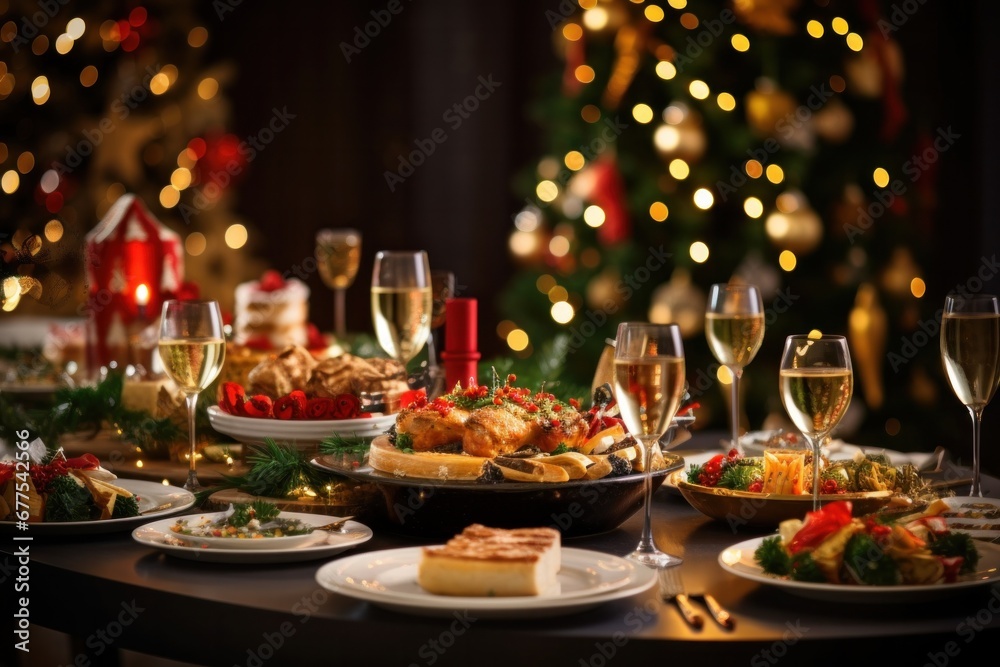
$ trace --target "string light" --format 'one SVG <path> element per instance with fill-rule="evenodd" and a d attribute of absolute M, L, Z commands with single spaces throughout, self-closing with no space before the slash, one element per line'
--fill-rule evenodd
<path fill-rule="evenodd" d="M 776 164 L 772 164 L 767 166 L 765 174 L 766 173 L 767 178 L 771 183 L 780 184 L 784 178 L 784 173 L 782 168 Z"/>
<path fill-rule="evenodd" d="M 649 214 L 652 219 L 657 222 L 663 222 L 669 217 L 669 210 L 666 204 L 662 202 L 656 201 L 649 207 Z"/>
<path fill-rule="evenodd" d="M 200 232 L 193 232 L 186 237 L 185 242 L 185 250 L 189 255 L 194 257 L 199 256 L 204 253 L 207 248 L 207 240 L 204 234 Z"/>
<path fill-rule="evenodd" d="M 763 167 L 761 163 L 754 159 L 752 159 L 747 161 L 744 167 L 745 171 L 750 178 L 755 179 L 760 178 L 763 174 Z"/>
<path fill-rule="evenodd" d="M 709 96 L 710 92 L 709 86 L 704 81 L 698 80 L 694 80 L 689 85 L 689 92 L 695 99 L 704 100 Z"/>
<path fill-rule="evenodd" d="M 687 163 L 683 160 L 678 158 L 671 161 L 668 167 L 669 172 L 676 180 L 683 180 L 687 178 L 690 173 L 690 169 Z"/>
<path fill-rule="evenodd" d="M 910 283 L 910 290 L 912 295 L 916 298 L 922 298 L 926 292 L 926 283 L 921 277 L 914 277 Z"/>
<path fill-rule="evenodd" d="M 530 341 L 527 333 L 523 329 L 516 328 L 509 332 L 506 337 L 507 344 L 513 351 L 518 352 L 525 350 L 527 348 Z"/>
<path fill-rule="evenodd" d="M 748 197 L 744 203 L 744 212 L 750 217 L 755 219 L 760 217 L 763 212 L 763 204 L 757 197 Z"/>
<path fill-rule="evenodd" d="M 595 77 L 595 72 L 589 65 L 581 65 L 576 68 L 575 73 L 576 79 L 582 83 L 589 83 L 593 81 Z"/>
<path fill-rule="evenodd" d="M 644 103 L 641 103 L 634 106 L 632 110 L 632 115 L 636 121 L 642 124 L 646 124 L 652 121 L 654 115 L 650 106 Z"/>
<path fill-rule="evenodd" d="M 592 205 L 585 208 L 583 216 L 584 220 L 587 225 L 593 228 L 597 228 L 604 224 L 606 218 L 604 210 L 600 207 L 596 205 Z"/>
<path fill-rule="evenodd" d="M 536 288 L 543 294 L 547 294 L 557 285 L 555 278 L 548 274 L 543 274 L 536 279 Z"/>
<path fill-rule="evenodd" d="M 840 35 L 845 35 L 849 30 L 849 26 L 847 21 L 841 17 L 835 17 L 831 22 L 831 26 L 834 32 Z"/>
<path fill-rule="evenodd" d="M 671 80 L 676 76 L 677 72 L 676 67 L 670 62 L 666 60 L 662 60 L 656 64 L 655 71 L 657 75 L 664 80 Z"/>
<path fill-rule="evenodd" d="M 874 170 L 873 175 L 873 180 L 876 186 L 882 188 L 886 187 L 889 182 L 889 173 L 883 168 L 879 167 Z"/>
<path fill-rule="evenodd" d="M 706 188 L 698 188 L 693 195 L 693 200 L 696 206 L 702 210 L 706 210 L 712 207 L 714 203 L 714 197 L 711 192 L 711 191 Z"/>
<path fill-rule="evenodd" d="M 857 52 L 861 51 L 863 47 L 863 38 L 857 33 L 852 32 L 847 35 L 846 41 L 849 48 L 854 51 Z"/>
<path fill-rule="evenodd" d="M 572 305 L 565 301 L 561 301 L 552 305 L 550 312 L 552 318 L 559 324 L 566 324 L 570 322 L 575 315 L 575 311 Z"/>
<path fill-rule="evenodd" d="M 648 5 L 644 10 L 645 17 L 651 22 L 656 23 L 660 22 L 665 18 L 665 14 L 662 8 L 656 5 Z"/>
<path fill-rule="evenodd" d="M 824 27 L 819 21 L 815 20 L 810 20 L 807 24 L 806 29 L 808 34 L 813 37 L 818 39 L 822 37 L 824 33 Z"/>
<path fill-rule="evenodd" d="M 564 287 L 556 284 L 546 293 L 551 303 L 557 303 L 563 301 L 567 301 L 569 297 L 568 290 Z"/>
<path fill-rule="evenodd" d="M 708 258 L 710 253 L 707 245 L 701 241 L 697 241 L 692 243 L 689 249 L 689 253 L 692 260 L 697 263 L 704 263 Z"/>
<path fill-rule="evenodd" d="M 569 151 L 564 158 L 564 163 L 569 170 L 577 171 L 585 165 L 585 157 L 578 151 Z"/>
<path fill-rule="evenodd" d="M 750 45 L 749 39 L 745 36 L 739 33 L 732 35 L 731 42 L 734 49 L 740 52 L 745 52 L 749 49 Z"/>
<path fill-rule="evenodd" d="M 559 190 L 557 184 L 549 180 L 542 180 L 536 188 L 536 196 L 542 201 L 547 203 L 555 200 L 559 194 Z"/>
<path fill-rule="evenodd" d="M 235 250 L 243 247 L 246 243 L 248 239 L 248 233 L 246 227 L 239 223 L 234 223 L 228 227 L 225 233 L 225 242 L 230 248 Z"/>
<path fill-rule="evenodd" d="M 727 92 L 722 92 L 717 97 L 717 105 L 724 111 L 731 111 L 735 109 L 736 103 L 734 96 Z"/>
<path fill-rule="evenodd" d="M 779 265 L 784 271 L 789 272 L 793 271 L 795 268 L 797 263 L 797 259 L 794 253 L 789 250 L 783 250 L 779 256 Z"/>

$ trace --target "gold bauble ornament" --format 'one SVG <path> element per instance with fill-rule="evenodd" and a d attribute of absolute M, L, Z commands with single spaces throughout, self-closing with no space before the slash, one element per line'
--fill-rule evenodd
<path fill-rule="evenodd" d="M 882 405 L 884 398 L 883 369 L 888 328 L 886 312 L 879 303 L 876 288 L 867 282 L 859 286 L 854 307 L 850 313 L 848 325 L 848 338 L 851 350 L 852 363 L 858 376 L 868 406 L 876 411 Z"/>
<path fill-rule="evenodd" d="M 607 312 L 616 312 L 624 303 L 624 294 L 616 288 L 620 280 L 620 275 L 614 267 L 608 267 L 589 281 L 586 288 L 586 298 L 588 306 L 594 309 L 603 310 Z"/>
<path fill-rule="evenodd" d="M 772 213 L 765 219 L 765 230 L 769 238 L 776 247 L 789 250 L 799 255 L 808 253 L 815 249 L 822 239 L 823 227 L 820 217 L 811 207 L 803 194 L 799 192 L 786 192 L 781 195 L 781 205 L 778 211 Z"/>
<path fill-rule="evenodd" d="M 812 117 L 812 126 L 818 136 L 832 143 L 841 143 L 845 141 L 851 136 L 854 126 L 854 117 L 849 108 L 838 99 L 834 99 Z"/>
<path fill-rule="evenodd" d="M 788 15 L 799 7 L 799 0 L 732 0 L 733 10 L 739 20 L 754 29 L 763 32 L 779 35 L 789 35 L 795 33 L 796 25 Z"/>
<path fill-rule="evenodd" d="M 653 293 L 649 313 L 649 322 L 659 324 L 676 323 L 685 339 L 700 333 L 703 329 L 706 305 L 706 294 L 693 284 L 690 273 L 686 269 L 676 268 L 668 282 L 657 287 Z"/>
<path fill-rule="evenodd" d="M 765 137 L 776 136 L 779 132 L 777 125 L 780 120 L 794 115 L 797 105 L 795 98 L 788 93 L 778 88 L 774 81 L 766 78 L 760 78 L 756 85 L 756 89 L 747 93 L 745 100 L 746 116 L 748 123 L 757 134 Z"/>
<path fill-rule="evenodd" d="M 653 141 L 658 152 L 663 159 L 668 161 L 677 158 L 682 159 L 690 163 L 697 161 L 703 154 L 706 148 L 707 141 L 700 114 L 681 103 L 671 104 L 664 114 L 666 122 L 658 127 L 654 132 Z"/>

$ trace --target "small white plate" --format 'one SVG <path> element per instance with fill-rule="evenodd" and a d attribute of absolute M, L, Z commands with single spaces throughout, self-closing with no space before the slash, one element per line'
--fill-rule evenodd
<path fill-rule="evenodd" d="M 558 575 L 560 591 L 549 595 L 506 597 L 465 597 L 436 595 L 423 590 L 416 581 L 422 547 L 411 547 L 360 554 L 331 562 L 320 568 L 316 575 L 317 582 L 327 590 L 368 602 L 393 611 L 428 616 L 451 616 L 458 607 L 477 617 L 488 618 L 522 618 L 574 613 L 595 607 L 605 602 L 630 596 L 648 589 L 657 581 L 654 570 L 618 557 L 594 551 L 566 548 L 561 549 L 561 568 Z"/>
<path fill-rule="evenodd" d="M 374 535 L 369 527 L 354 521 L 349 521 L 345 524 L 343 533 L 318 532 L 308 536 L 310 540 L 293 547 L 260 549 L 240 549 L 201 547 L 179 541 L 170 529 L 176 519 L 168 519 L 146 524 L 133 530 L 132 537 L 137 542 L 176 557 L 207 562 L 242 564 L 256 564 L 297 562 L 329 557 L 368 541 Z M 304 516 L 315 517 L 315 525 L 321 525 L 335 521 L 336 517 L 314 514 L 282 513 L 299 519 Z"/>
<path fill-rule="evenodd" d="M 315 540 L 315 535 L 309 533 L 285 536 L 244 539 L 232 537 L 219 537 L 188 535 L 178 532 L 170 531 L 170 527 L 181 521 L 187 521 L 188 525 L 212 524 L 228 517 L 232 511 L 214 512 L 216 513 L 196 514 L 175 518 L 167 528 L 173 538 L 195 547 L 207 547 L 215 549 L 246 550 L 289 549 Z M 279 519 L 298 520 L 307 525 L 322 526 L 336 521 L 337 517 L 305 513 L 280 512 Z"/>
<path fill-rule="evenodd" d="M 245 444 L 263 444 L 265 439 L 269 438 L 281 442 L 312 443 L 316 444 L 333 435 L 374 437 L 384 432 L 395 423 L 396 414 L 375 414 L 371 417 L 365 418 L 338 420 L 285 420 L 234 416 L 224 412 L 217 406 L 209 406 L 208 411 L 209 420 L 213 428 L 221 433 L 228 435 Z"/>
<path fill-rule="evenodd" d="M 1000 545 L 976 542 L 980 557 L 976 572 L 967 579 L 953 583 L 926 585 L 871 586 L 865 585 L 843 585 L 794 581 L 771 575 L 765 574 L 754 558 L 754 551 L 768 535 L 738 543 L 722 551 L 717 559 L 722 568 L 733 575 L 763 584 L 777 587 L 795 595 L 824 601 L 869 604 L 917 602 L 942 598 L 970 588 L 997 583 L 1000 579 Z"/>
<path fill-rule="evenodd" d="M 25 535 L 76 535 L 109 533 L 136 527 L 154 518 L 174 515 L 193 506 L 195 502 L 194 494 L 184 489 L 150 481 L 123 479 L 115 479 L 112 483 L 128 490 L 138 497 L 139 515 L 131 517 L 68 522 L 46 522 L 30 523 L 27 531 L 18 533 Z M 0 529 L 12 531 L 17 523 L 10 521 L 0 521 Z"/>

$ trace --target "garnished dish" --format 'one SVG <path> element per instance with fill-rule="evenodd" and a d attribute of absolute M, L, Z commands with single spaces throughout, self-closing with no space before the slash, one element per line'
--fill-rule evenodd
<path fill-rule="evenodd" d="M 325 529 L 330 522 L 329 518 L 321 524 L 307 515 L 290 514 L 280 511 L 276 505 L 262 501 L 256 501 L 249 503 L 234 504 L 225 512 L 177 518 L 169 528 L 172 537 L 183 542 L 197 546 L 227 549 L 270 549 L 289 548 L 312 540 L 313 531 Z"/>

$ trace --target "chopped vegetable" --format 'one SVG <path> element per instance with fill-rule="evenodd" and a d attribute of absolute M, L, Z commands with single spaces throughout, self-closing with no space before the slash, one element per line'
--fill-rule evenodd
<path fill-rule="evenodd" d="M 860 533 L 852 536 L 845 547 L 843 564 L 847 571 L 857 583 L 871 585 L 896 585 L 900 579 L 899 568 L 893 559 L 886 553 L 885 549 L 868 534 Z"/>
<path fill-rule="evenodd" d="M 791 559 L 782 545 L 780 537 L 771 537 L 762 541 L 756 550 L 754 556 L 757 561 L 765 573 L 780 576 L 788 576 L 791 572 Z"/>
<path fill-rule="evenodd" d="M 963 557 L 960 573 L 968 573 L 975 570 L 979 560 L 979 554 L 975 546 L 973 539 L 969 534 L 960 532 L 951 532 L 936 537 L 930 546 L 930 551 L 936 555 L 946 557 Z"/>
<path fill-rule="evenodd" d="M 90 519 L 95 509 L 90 492 L 84 487 L 80 485 L 69 475 L 63 475 L 52 479 L 48 486 L 45 507 L 45 521 L 84 521 Z"/>
<path fill-rule="evenodd" d="M 126 496 L 118 495 L 115 501 L 114 507 L 112 511 L 111 519 L 133 517 L 139 515 L 139 508 L 137 499 L 134 495 L 130 497 Z"/>

